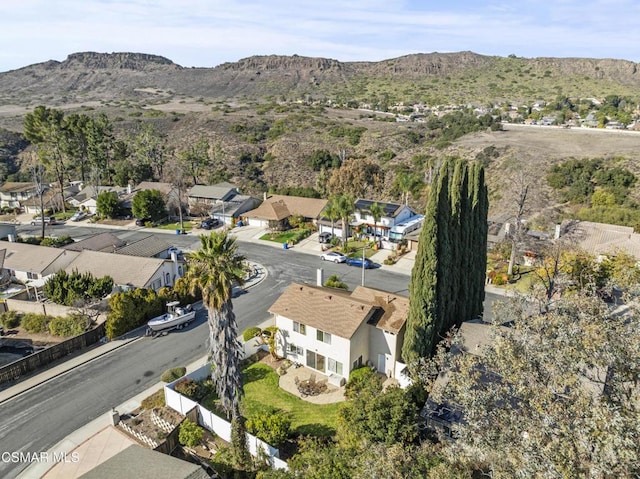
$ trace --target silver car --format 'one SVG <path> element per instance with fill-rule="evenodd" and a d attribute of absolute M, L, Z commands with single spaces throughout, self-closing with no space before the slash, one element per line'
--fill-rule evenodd
<path fill-rule="evenodd" d="M 347 258 L 346 256 L 340 253 L 332 251 L 332 252 L 323 253 L 320 258 L 324 261 L 331 261 L 335 263 L 342 263 L 346 262 Z"/>

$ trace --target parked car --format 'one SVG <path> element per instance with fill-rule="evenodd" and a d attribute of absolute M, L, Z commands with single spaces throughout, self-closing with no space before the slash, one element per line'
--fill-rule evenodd
<path fill-rule="evenodd" d="M 330 243 L 333 238 L 333 237 L 332 233 L 328 232 L 323 232 L 319 234 L 318 239 L 319 243 L 324 244 Z"/>
<path fill-rule="evenodd" d="M 200 225 L 200 228 L 208 230 L 218 227 L 221 223 L 220 219 L 214 218 L 207 218 L 202 221 Z"/>
<path fill-rule="evenodd" d="M 360 257 L 355 257 L 353 258 L 347 258 L 346 261 L 347 265 L 351 266 L 362 267 L 363 267 L 363 259 Z M 374 263 L 366 257 L 364 260 L 364 268 L 366 269 L 370 269 L 374 267 Z"/>
<path fill-rule="evenodd" d="M 151 222 L 151 218 L 137 218 L 135 222 L 136 226 L 144 226 L 148 223 Z"/>
<path fill-rule="evenodd" d="M 86 218 L 88 216 L 87 215 L 84 211 L 78 210 L 70 217 L 70 220 L 74 222 L 80 221 Z"/>
<path fill-rule="evenodd" d="M 326 261 L 331 261 L 335 263 L 343 263 L 347 261 L 347 257 L 342 254 L 338 252 L 326 252 L 328 253 L 323 253 L 321 256 L 321 260 Z"/>
<path fill-rule="evenodd" d="M 55 218 L 51 217 L 37 217 L 32 220 L 30 224 L 34 226 L 36 225 L 40 225 L 44 222 L 45 224 L 50 225 L 56 224 L 56 222 Z"/>

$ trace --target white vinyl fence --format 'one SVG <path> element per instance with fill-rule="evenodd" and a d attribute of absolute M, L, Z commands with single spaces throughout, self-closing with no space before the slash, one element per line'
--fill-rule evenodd
<path fill-rule="evenodd" d="M 231 442 L 231 424 L 225 419 L 215 414 L 194 401 L 180 394 L 174 389 L 175 385 L 181 378 L 164 386 L 165 399 L 166 405 L 179 412 L 184 415 L 195 407 L 198 412 L 198 423 L 221 438 L 228 442 Z M 247 440 L 250 452 L 253 456 L 257 456 L 260 449 L 265 452 L 271 459 L 274 468 L 281 469 L 288 469 L 287 463 L 279 458 L 279 450 L 254 436 L 254 435 L 247 433 Z M 189 374 L 184 377 L 199 381 L 205 379 L 210 375 L 211 365 L 207 364 Z"/>

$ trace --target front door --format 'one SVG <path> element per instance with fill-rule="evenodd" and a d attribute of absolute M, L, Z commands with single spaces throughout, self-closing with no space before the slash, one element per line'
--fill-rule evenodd
<path fill-rule="evenodd" d="M 377 368 L 378 372 L 385 373 L 386 367 L 386 365 L 385 354 L 378 354 L 378 363 Z"/>

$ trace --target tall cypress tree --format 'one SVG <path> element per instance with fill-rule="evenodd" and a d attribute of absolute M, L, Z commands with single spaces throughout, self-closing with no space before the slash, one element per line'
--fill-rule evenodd
<path fill-rule="evenodd" d="M 443 162 L 437 179 L 432 184 L 410 285 L 410 305 L 402 353 L 404 361 L 411 365 L 416 359 L 431 355 L 437 343 L 451 327 L 481 314 L 484 300 L 484 285 L 486 269 L 486 244 L 488 199 L 483 167 L 478 164 L 469 165 L 462 160 L 448 159 Z"/>

